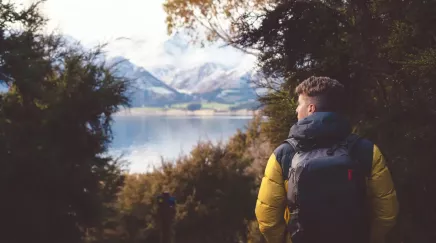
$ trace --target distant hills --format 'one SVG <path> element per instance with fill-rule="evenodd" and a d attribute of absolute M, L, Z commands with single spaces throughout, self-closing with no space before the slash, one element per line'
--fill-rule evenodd
<path fill-rule="evenodd" d="M 222 47 L 210 47 L 200 48 L 191 44 L 185 35 L 176 33 L 167 40 L 156 45 L 152 51 L 143 52 L 143 50 L 150 50 L 150 41 L 131 38 L 126 38 L 114 43 L 111 48 L 112 54 L 109 63 L 118 63 L 117 74 L 122 75 L 134 80 L 129 94 L 134 107 L 172 107 L 177 104 L 177 107 L 183 107 L 187 104 L 192 103 L 227 104 L 219 107 L 230 107 L 257 108 L 259 104 L 257 100 L 259 95 L 263 94 L 266 90 L 256 88 L 253 82 L 258 80 L 259 75 L 254 70 L 254 59 L 228 46 Z"/>
<path fill-rule="evenodd" d="M 164 106 L 169 104 L 187 102 L 190 100 L 190 96 L 179 92 L 154 76 L 148 71 L 141 67 L 136 66 L 128 60 L 122 57 L 117 57 L 109 60 L 108 65 L 116 64 L 114 71 L 117 75 L 125 77 L 132 80 L 130 87 L 129 94 L 131 100 L 131 104 L 133 107 L 156 106 Z"/>
<path fill-rule="evenodd" d="M 117 75 L 123 76 L 132 80 L 128 93 L 132 107 L 147 107 L 164 108 L 185 107 L 193 103 L 201 103 L 203 108 L 224 107 L 231 109 L 254 109 L 259 107 L 258 97 L 264 93 L 265 89 L 256 88 L 253 82 L 257 81 L 260 75 L 255 71 L 252 65 L 225 48 L 220 53 L 220 49 L 206 50 L 212 53 L 203 54 L 203 59 L 196 57 L 196 49 L 191 46 L 180 35 L 176 35 L 162 43 L 156 59 L 161 60 L 156 65 L 145 67 L 136 64 L 131 60 L 121 55 L 113 57 L 106 56 L 108 66 L 116 64 L 114 70 Z M 146 46 L 147 42 L 134 41 L 133 45 L 117 46 L 123 49 L 137 52 L 137 56 L 141 57 L 140 51 L 142 43 Z M 232 60 L 225 65 L 210 56 L 228 55 Z M 67 40 L 72 43 L 76 42 L 72 37 L 66 36 Z M 0 86 L 0 92 L 5 92 L 7 87 Z"/>
<path fill-rule="evenodd" d="M 245 104 L 246 109 L 250 107 L 254 108 L 258 105 L 257 100 L 259 94 L 262 90 L 254 88 L 252 81 L 256 79 L 256 74 L 250 70 L 241 69 L 237 67 L 231 68 L 215 63 L 205 63 L 199 66 L 187 69 L 180 69 L 171 65 L 157 67 L 149 71 L 142 67 L 138 67 L 128 60 L 122 57 L 117 57 L 110 60 L 109 63 L 117 63 L 116 69 L 116 73 L 133 80 L 132 87 L 130 93 L 133 107 L 143 107 L 150 106 L 165 107 L 182 103 L 219 103 L 235 105 L 241 105 Z"/>
<path fill-rule="evenodd" d="M 243 55 L 232 52 L 229 47 L 209 49 L 199 49 L 191 46 L 183 36 L 176 34 L 156 48 L 156 64 L 144 67 L 127 58 L 123 54 L 109 59 L 110 64 L 118 63 L 116 71 L 118 75 L 122 75 L 134 80 L 129 94 L 134 107 L 170 107 L 176 104 L 199 103 L 219 103 L 242 108 L 258 108 L 257 98 L 266 91 L 255 87 L 254 82 L 258 80 L 260 75 L 254 71 L 253 63 Z M 133 57 L 139 64 L 147 54 L 141 56 L 140 51 L 148 42 L 133 41 L 132 43 L 128 42 L 118 46 L 120 49 L 127 50 L 124 54 Z"/>

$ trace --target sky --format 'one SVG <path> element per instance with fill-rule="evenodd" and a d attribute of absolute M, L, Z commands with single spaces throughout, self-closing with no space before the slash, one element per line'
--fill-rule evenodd
<path fill-rule="evenodd" d="M 166 39 L 165 13 L 162 8 L 163 0 L 49 0 L 44 4 L 43 11 L 50 19 L 49 28 L 58 28 L 63 32 L 85 42 L 91 42 L 108 40 L 120 37 L 137 38 L 144 38 L 153 42 L 161 42 Z"/>
<path fill-rule="evenodd" d="M 188 68 L 207 61 L 215 61 L 223 64 L 236 65 L 240 64 L 251 66 L 254 59 L 232 48 L 220 49 L 215 47 L 204 49 L 191 47 L 187 50 L 180 51 L 174 55 L 168 55 L 164 48 L 164 42 L 169 38 L 165 22 L 166 15 L 162 6 L 164 0 L 47 0 L 41 9 L 44 14 L 49 18 L 47 29 L 49 31 L 55 30 L 63 34 L 70 36 L 79 41 L 84 45 L 89 47 L 108 42 L 107 52 L 109 56 L 122 56 L 127 58 L 137 65 L 149 68 L 169 64 L 184 68 Z M 27 4 L 35 0 L 15 0 L 19 3 L 23 2 Z"/>
<path fill-rule="evenodd" d="M 217 62 L 228 66 L 237 65 L 248 69 L 252 65 L 254 57 L 245 55 L 231 48 L 220 49 L 216 48 L 201 49 L 193 47 L 186 49 L 184 44 L 178 40 L 166 41 L 170 38 L 167 34 L 165 20 L 166 16 L 162 6 L 163 0 L 46 0 L 41 9 L 43 13 L 49 20 L 46 31 L 50 32 L 54 30 L 62 34 L 67 35 L 79 41 L 85 46 L 90 47 L 107 42 L 111 43 L 107 48 L 109 56 L 123 56 L 137 65 L 150 69 L 161 65 L 170 64 L 180 68 L 188 68 L 208 62 Z M 131 169 L 138 172 L 143 170 L 145 155 L 158 158 L 158 155 L 141 147 L 134 147 L 125 159 L 132 162 Z M 25 6 L 34 0 L 11 0 L 19 4 L 24 2 Z"/>

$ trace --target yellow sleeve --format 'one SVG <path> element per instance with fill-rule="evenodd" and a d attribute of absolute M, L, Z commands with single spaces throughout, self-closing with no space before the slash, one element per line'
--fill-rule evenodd
<path fill-rule="evenodd" d="M 373 156 L 373 160 L 371 176 L 368 181 L 368 195 L 370 199 L 370 204 L 372 211 L 371 238 L 371 243 L 384 243 L 386 235 L 395 224 L 398 213 L 398 203 L 396 193 L 389 169 L 381 152 L 378 147 L 374 144 Z"/>
<path fill-rule="evenodd" d="M 273 153 L 269 159 L 265 171 L 264 176 L 261 183 L 255 209 L 255 213 L 259 224 L 259 228 L 268 243 L 283 243 L 285 235 L 285 222 L 284 218 L 285 206 L 286 201 L 285 200 L 286 196 L 281 167 Z"/>

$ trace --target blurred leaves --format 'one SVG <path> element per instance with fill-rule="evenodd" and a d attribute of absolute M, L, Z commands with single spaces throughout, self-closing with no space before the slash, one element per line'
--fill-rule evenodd
<path fill-rule="evenodd" d="M 116 194 L 123 182 L 122 162 L 105 155 L 111 139 L 111 128 L 112 114 L 128 102 L 125 92 L 129 81 L 114 76 L 102 61 L 100 48 L 86 52 L 78 45 L 68 45 L 60 35 L 44 35 L 39 31 L 44 27 L 45 19 L 39 14 L 38 3 L 18 11 L 14 5 L 0 0 L 0 81 L 9 87 L 8 91 L 0 95 L 0 188 L 3 196 L 0 205 L 2 218 L 5 223 L 2 239 L 6 242 L 77 242 L 82 240 L 90 229 L 99 227 L 109 211 L 108 205 L 115 199 Z"/>
<path fill-rule="evenodd" d="M 157 224 L 157 208 L 156 197 L 166 189 L 177 199 L 177 211 L 174 228 L 176 242 L 241 242 L 247 242 L 247 231 L 253 232 L 259 239 L 260 235 L 257 228 L 253 227 L 254 214 L 257 192 L 257 185 L 256 178 L 266 162 L 263 157 L 259 159 L 255 156 L 269 156 L 271 152 L 268 143 L 259 144 L 258 142 L 265 139 L 261 137 L 260 132 L 262 121 L 260 117 L 256 117 L 244 132 L 240 131 L 230 139 L 227 144 L 213 144 L 209 142 L 199 142 L 189 156 L 181 157 L 175 162 L 163 162 L 161 167 L 149 173 L 128 175 L 123 189 L 119 194 L 118 201 L 115 207 L 118 213 L 112 220 L 114 227 L 106 230 L 98 242 L 158 242 L 159 230 Z M 265 154 L 259 152 L 254 156 L 250 151 L 260 148 L 266 150 Z M 255 167 L 253 161 L 260 161 L 263 165 Z"/>
<path fill-rule="evenodd" d="M 434 27 L 436 23 L 436 1 L 389 1 L 381 0 L 370 2 L 360 0 L 344 1 L 306 1 L 284 0 L 277 2 L 276 7 L 261 16 L 261 25 L 250 25 L 251 14 L 247 13 L 239 23 L 238 43 L 242 46 L 259 51 L 258 64 L 267 76 L 280 77 L 284 80 L 280 90 L 274 90 L 260 99 L 265 106 L 264 113 L 269 117 L 269 121 L 265 126 L 266 134 L 275 146 L 285 137 L 294 118 L 294 88 L 303 80 L 313 75 L 334 77 L 346 86 L 347 94 L 343 101 L 357 132 L 371 139 L 379 145 L 387 158 L 396 184 L 401 207 L 400 218 L 390 242 L 432 242 L 436 236 L 432 226 L 436 224 L 436 182 L 430 171 L 436 171 L 435 159 L 436 155 L 428 145 L 436 143 L 435 113 L 436 64 L 435 60 L 436 34 Z"/>

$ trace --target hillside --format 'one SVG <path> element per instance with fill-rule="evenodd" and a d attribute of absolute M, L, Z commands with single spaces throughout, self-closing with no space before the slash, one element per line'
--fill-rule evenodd
<path fill-rule="evenodd" d="M 128 92 L 131 100 L 132 107 L 153 106 L 163 106 L 174 103 L 187 102 L 191 100 L 191 96 L 179 92 L 158 79 L 145 69 L 137 66 L 128 60 L 122 57 L 116 57 L 109 61 L 110 66 L 115 64 L 115 72 L 117 75 L 125 77 L 132 80 L 131 86 Z"/>
<path fill-rule="evenodd" d="M 160 67 L 149 71 L 142 67 L 137 66 L 127 59 L 122 57 L 115 57 L 109 61 L 110 66 L 115 64 L 116 74 L 130 79 L 133 81 L 129 92 L 133 107 L 145 107 L 149 106 L 158 107 L 167 107 L 176 104 L 193 103 L 216 103 L 225 104 L 228 106 L 237 106 L 242 105 L 249 108 L 255 108 L 258 104 L 257 100 L 258 94 L 252 83 L 255 77 L 252 71 L 242 69 L 241 67 L 230 68 L 214 63 L 206 63 L 196 67 L 187 69 L 179 69 L 170 65 Z"/>
<path fill-rule="evenodd" d="M 205 106 L 209 103 L 217 103 L 235 107 L 258 107 L 258 95 L 263 94 L 265 90 L 254 87 L 254 82 L 258 81 L 258 74 L 254 69 L 254 62 L 251 58 L 228 47 L 200 49 L 194 45 L 190 44 L 188 38 L 182 34 L 176 33 L 155 47 L 153 53 L 143 53 L 149 43 L 145 40 L 125 38 L 111 43 L 111 48 L 120 52 L 116 55 L 108 56 L 109 64 L 120 63 L 117 67 L 117 74 L 135 80 L 129 92 L 133 107 L 170 107 L 175 104 L 200 103 Z"/>

